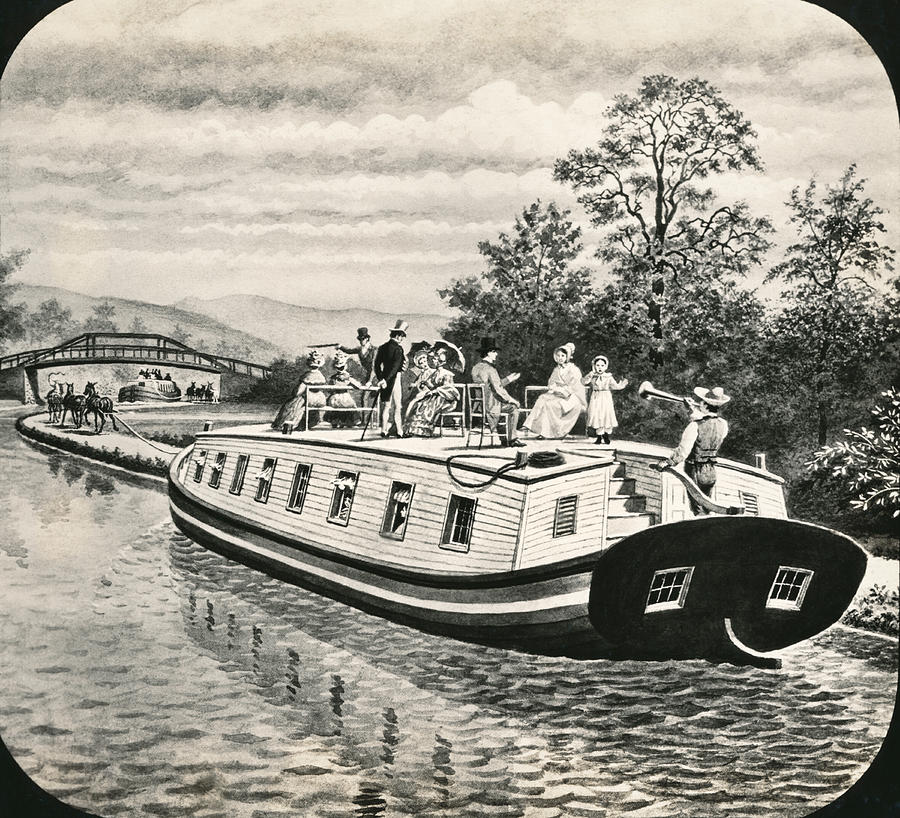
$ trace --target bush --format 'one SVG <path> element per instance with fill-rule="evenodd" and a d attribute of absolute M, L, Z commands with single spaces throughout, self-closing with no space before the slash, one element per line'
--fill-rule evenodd
<path fill-rule="evenodd" d="M 846 612 L 842 620 L 844 624 L 868 630 L 893 636 L 898 636 L 898 606 L 900 606 L 900 597 L 897 590 L 889 591 L 886 586 L 875 585 L 862 600 L 860 600 Z"/>
<path fill-rule="evenodd" d="M 183 448 L 195 442 L 195 435 L 191 433 L 176 434 L 164 431 L 157 432 L 147 432 L 143 433 L 145 437 L 151 440 L 179 448 Z"/>

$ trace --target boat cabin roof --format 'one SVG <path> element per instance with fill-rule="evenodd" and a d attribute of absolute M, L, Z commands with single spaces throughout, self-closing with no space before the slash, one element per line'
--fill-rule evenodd
<path fill-rule="evenodd" d="M 572 437 L 560 440 L 541 440 L 534 438 L 520 438 L 526 446 L 518 448 L 495 445 L 479 449 L 475 438 L 469 447 L 459 434 L 429 437 L 381 438 L 379 432 L 370 430 L 363 436 L 361 429 L 315 429 L 284 434 L 267 424 L 254 424 L 220 428 L 197 434 L 197 445 L 202 447 L 205 440 L 214 440 L 224 437 L 235 440 L 269 441 L 283 453 L 285 446 L 304 444 L 353 451 L 378 452 L 392 458 L 416 460 L 444 464 L 451 458 L 459 456 L 452 464 L 454 470 L 489 475 L 500 467 L 513 461 L 519 452 L 531 455 L 538 452 L 562 454 L 563 463 L 547 466 L 528 465 L 503 474 L 501 478 L 521 482 L 530 482 L 558 475 L 605 467 L 624 460 L 639 458 L 653 461 L 664 458 L 671 452 L 671 448 L 637 441 L 617 441 L 611 446 L 596 446 L 591 438 Z M 741 463 L 719 458 L 721 465 L 780 482 L 780 478 L 766 471 Z"/>

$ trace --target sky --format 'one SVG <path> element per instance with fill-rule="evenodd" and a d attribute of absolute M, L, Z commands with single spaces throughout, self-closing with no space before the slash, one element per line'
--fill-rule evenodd
<path fill-rule="evenodd" d="M 561 204 L 585 229 L 582 262 L 604 280 L 603 264 L 591 255 L 603 242 L 569 188 L 551 180 L 554 159 L 597 143 L 614 94 L 636 92 L 643 76 L 658 73 L 708 80 L 753 123 L 765 170 L 712 179 L 720 201 L 746 200 L 754 213 L 772 217 L 781 247 L 792 240 L 785 203 L 795 185 L 836 183 L 854 161 L 871 197 L 886 210 L 887 242 L 900 250 L 900 127 L 888 77 L 870 47 L 847 23 L 816 6 L 796 0 L 629 0 L 533 0 L 378 0 L 75 0 L 49 15 L 24 38 L 0 80 L 0 251 L 28 247 L 32 255 L 15 280 L 167 304 L 184 297 L 212 298 L 243 292 L 323 308 L 367 307 L 392 312 L 447 312 L 436 290 L 485 269 L 476 244 L 512 230 L 516 216 L 536 199 Z M 781 256 L 778 246 L 747 281 L 754 288 Z"/>

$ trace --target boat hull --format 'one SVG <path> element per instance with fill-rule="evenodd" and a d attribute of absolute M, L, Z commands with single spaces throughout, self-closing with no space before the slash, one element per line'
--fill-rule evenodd
<path fill-rule="evenodd" d="M 288 540 L 232 519 L 170 487 L 170 509 L 174 522 L 184 534 L 212 550 L 283 579 L 384 618 L 431 633 L 449 636 L 465 641 L 545 655 L 560 655 L 581 658 L 598 658 L 608 655 L 612 644 L 596 631 L 589 618 L 588 603 L 596 556 L 535 570 L 497 574 L 438 577 L 332 557 L 312 545 Z"/>
<path fill-rule="evenodd" d="M 286 580 L 378 616 L 426 631 L 470 642 L 539 654 L 580 658 L 699 659 L 777 667 L 781 660 L 767 653 L 810 637 L 834 623 L 848 606 L 865 573 L 866 555 L 851 539 L 826 528 L 790 520 L 750 516 L 710 516 L 650 526 L 609 546 L 601 540 L 569 558 L 502 571 L 427 570 L 411 563 L 421 545 L 409 541 L 407 564 L 375 557 L 334 534 L 336 541 L 303 537 L 275 515 L 259 515 L 257 503 L 219 505 L 214 489 L 202 495 L 205 485 L 196 479 L 184 485 L 189 448 L 176 457 L 169 470 L 170 510 L 175 523 L 188 537 L 218 552 Z M 680 589 L 669 587 L 661 604 L 654 595 L 658 580 L 672 574 L 690 574 Z M 793 579 L 779 579 L 785 572 Z"/>
<path fill-rule="evenodd" d="M 155 389 L 132 385 L 122 387 L 119 391 L 118 402 L 176 402 L 181 400 L 181 393 L 170 393 L 166 394 Z"/>

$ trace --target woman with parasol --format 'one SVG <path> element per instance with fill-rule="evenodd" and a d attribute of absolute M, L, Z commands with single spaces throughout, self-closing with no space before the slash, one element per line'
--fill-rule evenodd
<path fill-rule="evenodd" d="M 458 347 L 446 341 L 437 340 L 428 354 L 428 368 L 420 377 L 416 385 L 416 392 L 410 400 L 406 410 L 406 434 L 414 436 L 431 436 L 436 422 L 441 414 L 451 410 L 458 404 L 460 397 L 458 390 L 453 384 L 454 372 L 462 372 L 465 367 L 465 359 Z"/>

